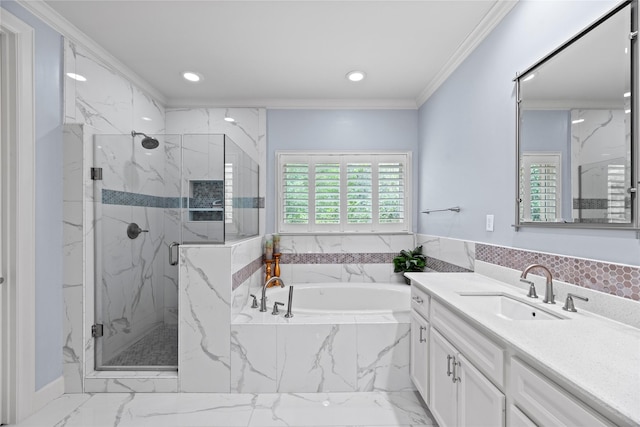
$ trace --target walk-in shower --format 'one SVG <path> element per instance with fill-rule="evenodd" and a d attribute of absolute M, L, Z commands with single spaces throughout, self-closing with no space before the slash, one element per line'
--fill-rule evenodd
<path fill-rule="evenodd" d="M 92 328 L 95 341 L 95 370 L 177 370 L 178 316 L 178 280 L 177 247 L 181 242 L 219 244 L 258 234 L 258 166 L 254 161 L 225 135 L 147 135 L 132 130 L 131 135 L 95 135 L 93 180 L 95 216 L 95 323 Z"/>

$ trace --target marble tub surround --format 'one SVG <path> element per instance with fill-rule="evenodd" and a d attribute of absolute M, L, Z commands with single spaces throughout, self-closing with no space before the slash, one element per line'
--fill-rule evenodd
<path fill-rule="evenodd" d="M 635 425 L 640 423 L 640 407 L 637 403 L 638 390 L 640 390 L 640 372 L 637 368 L 640 363 L 640 330 L 590 313 L 579 305 L 577 314 L 561 310 L 562 304 L 549 305 L 537 300 L 531 302 L 564 318 L 559 320 L 537 321 L 513 321 L 485 311 L 477 298 L 461 296 L 458 292 L 499 292 L 520 297 L 526 295 L 525 291 L 476 273 L 407 273 L 414 284 L 475 327 L 492 337 L 494 341 L 506 349 L 509 355 L 519 357 L 618 425 Z"/>
<path fill-rule="evenodd" d="M 108 427 L 142 426 L 165 427 L 186 426 L 271 427 L 279 426 L 320 427 L 337 426 L 422 427 L 435 425 L 432 415 L 423 405 L 418 395 L 413 392 L 372 392 L 355 394 L 349 393 L 243 394 L 220 394 L 194 393 L 166 394 L 162 393 L 144 394 L 125 393 L 64 395 L 52 402 L 40 411 L 20 423 L 15 427 L 37 427 L 54 425 Z"/>
<path fill-rule="evenodd" d="M 474 270 L 476 244 L 472 242 L 444 237 L 416 234 L 415 238 L 416 242 L 416 246 L 423 245 L 423 254 L 427 256 L 427 268 L 439 272 L 470 272 Z"/>
<path fill-rule="evenodd" d="M 412 234 L 391 235 L 281 235 L 281 276 L 286 283 L 343 282 L 403 282 L 402 275 L 393 272 L 392 259 L 403 249 L 414 248 L 414 238 Z"/>
<path fill-rule="evenodd" d="M 294 317 L 285 319 L 283 310 L 279 315 L 272 315 L 270 310 L 262 312 L 247 306 L 233 321 L 231 327 L 231 390 L 235 392 L 291 392 L 295 393 L 337 391 L 398 391 L 415 390 L 409 375 L 410 316 L 408 312 L 401 312 L 385 314 L 296 314 L 294 304 Z"/>

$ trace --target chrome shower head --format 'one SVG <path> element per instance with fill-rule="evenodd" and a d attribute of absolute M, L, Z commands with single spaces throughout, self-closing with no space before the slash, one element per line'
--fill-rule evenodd
<path fill-rule="evenodd" d="M 134 137 L 138 135 L 141 135 L 145 137 L 141 140 L 141 145 L 146 149 L 154 149 L 158 147 L 159 146 L 159 142 L 157 139 L 150 137 L 145 134 L 141 132 L 137 132 L 134 130 L 132 130 L 131 134 L 133 138 Z"/>

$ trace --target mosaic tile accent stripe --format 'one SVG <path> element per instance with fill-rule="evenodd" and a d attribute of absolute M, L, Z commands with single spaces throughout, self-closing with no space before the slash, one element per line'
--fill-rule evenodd
<path fill-rule="evenodd" d="M 476 259 L 485 262 L 517 270 L 522 270 L 532 263 L 539 263 L 549 268 L 555 279 L 602 292 L 638 301 L 640 300 L 640 268 L 603 262 L 542 253 L 504 247 L 487 245 L 477 243 L 476 248 Z"/>
<path fill-rule="evenodd" d="M 392 263 L 394 257 L 399 254 L 395 253 L 316 253 L 294 254 L 283 253 L 281 257 L 281 264 L 377 264 Z"/>
<path fill-rule="evenodd" d="M 144 194 L 127 192 L 115 190 L 103 189 L 102 192 L 102 203 L 104 204 L 128 206 L 151 207 L 158 208 L 176 208 L 180 206 L 180 197 L 165 197 L 148 195 Z"/>
<path fill-rule="evenodd" d="M 260 197 L 238 197 L 232 199 L 232 204 L 233 208 L 257 208 L 264 207 L 264 198 Z"/>
<path fill-rule="evenodd" d="M 176 209 L 182 206 L 199 207 L 209 207 L 214 206 L 213 201 L 200 198 L 172 197 L 153 196 L 139 193 L 134 193 L 115 190 L 102 189 L 102 204 L 129 206 L 151 207 L 162 208 L 171 208 Z M 264 197 L 248 197 L 244 198 L 233 198 L 233 208 L 264 208 Z"/>
<path fill-rule="evenodd" d="M 457 265 L 453 264 L 431 257 L 427 257 L 426 267 L 429 271 L 436 272 L 473 272 L 473 271 Z"/>
<path fill-rule="evenodd" d="M 257 271 L 262 268 L 263 262 L 262 256 L 251 262 L 241 269 L 236 272 L 232 275 L 232 290 L 234 290 L 247 280 Z"/>

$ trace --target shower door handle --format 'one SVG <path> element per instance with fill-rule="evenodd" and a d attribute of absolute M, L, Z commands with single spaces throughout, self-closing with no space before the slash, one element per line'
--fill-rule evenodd
<path fill-rule="evenodd" d="M 178 265 L 178 261 L 177 250 L 175 260 L 173 256 L 174 248 L 178 248 L 179 244 L 178 242 L 172 242 L 169 246 L 169 264 L 172 265 Z"/>

